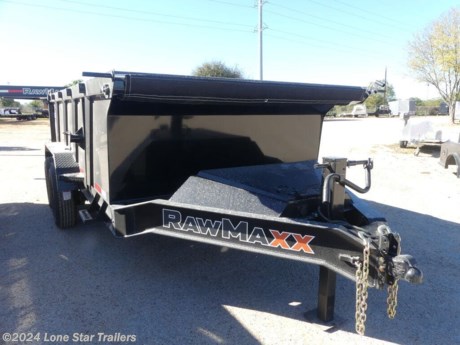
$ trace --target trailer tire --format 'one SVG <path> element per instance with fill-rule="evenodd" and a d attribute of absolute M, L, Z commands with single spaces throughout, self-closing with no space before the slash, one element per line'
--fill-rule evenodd
<path fill-rule="evenodd" d="M 400 141 L 399 144 L 400 144 L 400 148 L 407 148 L 408 142 L 409 141 Z"/>
<path fill-rule="evenodd" d="M 52 157 L 47 157 L 45 160 L 44 164 L 45 178 L 47 191 L 48 203 L 49 207 L 52 208 L 52 199 L 53 195 L 51 189 L 52 188 L 51 183 L 49 176 L 50 165 L 53 164 L 54 164 L 53 159 Z"/>
<path fill-rule="evenodd" d="M 64 199 L 63 193 L 58 190 L 57 178 L 55 166 L 52 158 L 47 158 L 45 161 L 45 166 L 48 165 L 47 185 L 49 202 L 51 208 L 53 213 L 55 223 L 59 228 L 63 229 L 73 227 L 76 223 L 76 214 L 77 212 L 75 198 L 72 192 L 70 192 L 72 196 L 68 199 Z M 50 161 L 47 163 L 48 159 Z"/>

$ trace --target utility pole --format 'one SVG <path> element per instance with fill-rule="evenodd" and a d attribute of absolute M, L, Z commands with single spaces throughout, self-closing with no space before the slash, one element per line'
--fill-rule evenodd
<path fill-rule="evenodd" d="M 259 20 L 258 30 L 259 34 L 259 72 L 260 80 L 263 80 L 263 21 L 262 17 L 263 13 L 263 8 L 264 0 L 258 0 Z"/>
<path fill-rule="evenodd" d="M 385 79 L 384 96 L 384 103 L 382 104 L 387 105 L 387 67 L 385 67 Z"/>

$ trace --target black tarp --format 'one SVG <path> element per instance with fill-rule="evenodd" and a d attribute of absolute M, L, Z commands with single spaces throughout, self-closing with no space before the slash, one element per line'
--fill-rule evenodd
<path fill-rule="evenodd" d="M 131 113 L 136 106 L 131 101 L 157 103 L 157 114 L 172 112 L 176 114 L 234 114 L 325 114 L 335 105 L 346 105 L 353 101 L 364 101 L 366 97 L 366 90 L 360 87 L 284 82 L 265 81 L 225 78 L 213 78 L 152 74 L 126 74 L 115 78 L 115 84 L 114 99 L 117 104 L 112 113 L 125 113 L 123 103 L 128 101 Z M 194 105 L 192 113 L 189 105 Z"/>

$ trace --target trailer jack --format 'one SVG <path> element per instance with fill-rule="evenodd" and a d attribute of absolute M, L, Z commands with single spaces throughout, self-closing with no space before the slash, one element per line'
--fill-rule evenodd
<path fill-rule="evenodd" d="M 356 283 L 356 333 L 363 335 L 365 331 L 365 326 L 368 294 L 367 290 L 370 285 L 379 288 L 388 285 L 387 313 L 390 318 L 394 318 L 396 314 L 398 283 L 399 280 L 404 280 L 410 283 L 419 284 L 424 280 L 421 271 L 417 268 L 415 259 L 409 255 L 401 255 L 400 237 L 397 233 L 392 233 L 388 225 L 384 223 L 366 227 L 359 227 L 348 222 L 347 218 L 345 186 L 360 193 L 365 193 L 371 189 L 371 171 L 374 163 L 371 159 L 359 161 L 349 161 L 345 158 L 324 158 L 322 164 L 316 164 L 315 168 L 323 168 L 322 198 L 319 213 L 326 221 L 339 223 L 348 227 L 350 231 L 362 239 L 363 247 L 362 256 L 340 255 L 340 259 L 356 267 L 355 279 Z M 321 267 L 320 271 L 318 305 L 318 318 L 322 321 L 327 322 L 333 319 L 335 296 L 336 273 L 325 267 Z M 362 164 L 365 170 L 365 187 L 361 187 L 346 179 L 346 168 Z M 375 265 L 377 279 L 371 279 L 369 271 L 372 265 Z"/>

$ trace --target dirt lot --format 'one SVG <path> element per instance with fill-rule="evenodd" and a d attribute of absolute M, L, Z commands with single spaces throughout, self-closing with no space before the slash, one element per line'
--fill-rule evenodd
<path fill-rule="evenodd" d="M 423 285 L 412 286 L 404 282 L 400 284 L 398 311 L 395 321 L 386 318 L 386 292 L 370 290 L 366 337 L 354 334 L 355 287 L 353 283 L 339 276 L 337 284 L 336 319 L 331 325 L 316 324 L 311 316 L 316 305 L 318 268 L 314 266 L 167 238 L 153 236 L 116 240 L 102 224 L 82 225 L 67 231 L 60 231 L 55 227 L 47 204 L 43 168 L 43 146 L 49 137 L 46 118 L 29 122 L 0 119 L 0 333 L 29 332 L 35 335 L 39 333 L 42 340 L 28 343 L 46 343 L 43 336 L 70 335 L 70 344 L 75 334 L 95 335 L 99 333 L 135 335 L 137 344 L 460 344 L 460 297 L 458 268 L 460 263 L 460 180 L 454 176 L 454 167 L 446 170 L 438 165 L 439 151 L 436 147 L 425 147 L 417 158 L 413 154 L 413 147 L 403 150 L 397 145 L 402 125 L 399 119 L 369 118 L 365 119 L 334 119 L 325 121 L 320 156 L 345 156 L 351 159 L 374 158 L 373 189 L 363 197 L 386 217 L 393 230 L 401 234 L 403 251 L 416 257 L 425 277 Z M 349 170 L 349 177 L 360 185 L 364 184 L 362 168 L 355 167 Z M 445 117 L 431 119 L 439 126 L 448 128 Z"/>

